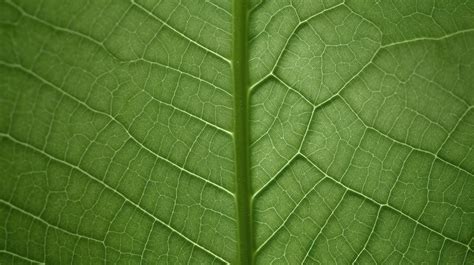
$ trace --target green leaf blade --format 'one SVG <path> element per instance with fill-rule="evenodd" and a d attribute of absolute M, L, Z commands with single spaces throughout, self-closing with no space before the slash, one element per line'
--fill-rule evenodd
<path fill-rule="evenodd" d="M 0 9 L 0 264 L 101 264 L 105 263 L 154 264 L 349 264 L 410 263 L 447 264 L 471 264 L 474 260 L 474 179 L 474 74 L 474 6 L 468 1 L 285 1 L 66 1 L 2 1 Z"/>

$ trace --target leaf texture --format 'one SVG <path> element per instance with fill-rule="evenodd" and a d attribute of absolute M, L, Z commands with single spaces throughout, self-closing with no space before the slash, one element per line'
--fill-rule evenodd
<path fill-rule="evenodd" d="M 237 195 L 249 197 L 252 246 L 248 254 L 254 264 L 474 264 L 474 2 L 453 0 L 386 1 L 368 0 L 255 0 L 249 1 L 247 58 L 241 58 L 249 71 L 248 98 L 249 168 L 250 192 L 239 194 L 235 139 L 243 131 L 235 127 L 236 99 L 232 49 L 236 28 L 232 1 L 205 0 L 59 1 L 31 1 L 3 0 L 0 5 L 0 264 L 238 264 L 241 254 Z"/>

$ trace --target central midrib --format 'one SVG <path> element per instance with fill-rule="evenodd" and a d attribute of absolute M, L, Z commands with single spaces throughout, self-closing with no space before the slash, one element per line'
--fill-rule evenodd
<path fill-rule="evenodd" d="M 237 209 L 238 231 L 237 245 L 238 257 L 238 264 L 249 265 L 253 265 L 253 254 L 254 244 L 252 222 L 252 212 L 250 198 L 250 191 L 249 140 L 249 87 L 248 76 L 249 72 L 248 65 L 247 36 L 248 6 L 246 0 L 234 0 L 233 3 L 232 64 L 234 95 L 234 137 L 235 159 L 236 181 L 236 197 Z"/>

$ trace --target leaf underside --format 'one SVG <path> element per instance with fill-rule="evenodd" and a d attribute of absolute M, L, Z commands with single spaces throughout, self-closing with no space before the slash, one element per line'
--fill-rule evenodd
<path fill-rule="evenodd" d="M 2 0 L 0 6 L 0 264 L 100 264 L 104 263 L 185 264 L 237 263 L 239 230 L 236 200 L 234 101 L 232 70 L 232 1 L 206 0 L 186 1 L 170 0 L 18 1 Z M 255 0 L 249 2 L 248 38 L 250 158 L 251 203 L 254 247 L 251 254 L 256 264 L 316 264 L 379 263 L 474 264 L 474 1 L 442 0 L 395 1 L 357 0 Z"/>

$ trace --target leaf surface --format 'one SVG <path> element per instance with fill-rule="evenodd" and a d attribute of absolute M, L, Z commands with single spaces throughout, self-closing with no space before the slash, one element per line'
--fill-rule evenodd
<path fill-rule="evenodd" d="M 248 17 L 236 17 L 233 8 L 242 2 L 209 0 L 189 1 L 0 1 L 0 264 L 46 264 L 200 264 L 245 263 L 242 256 L 257 264 L 375 264 L 382 263 L 473 264 L 474 258 L 474 1 L 450 1 L 300 0 L 250 1 Z M 243 50 L 242 55 L 234 52 L 239 42 Z M 235 67 L 240 60 L 242 73 Z"/>

